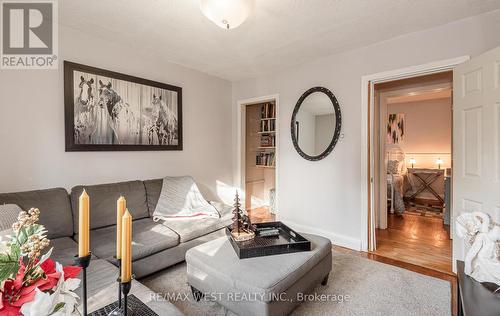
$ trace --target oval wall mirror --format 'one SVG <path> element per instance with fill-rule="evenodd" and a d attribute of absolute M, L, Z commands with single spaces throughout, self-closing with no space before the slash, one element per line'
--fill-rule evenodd
<path fill-rule="evenodd" d="M 295 106 L 292 117 L 291 124 L 291 133 L 294 146 L 297 151 L 303 158 L 313 161 L 320 160 L 326 157 L 334 148 L 338 140 L 341 129 L 341 114 L 340 107 L 336 98 L 331 91 L 323 87 L 315 87 L 308 90 L 300 97 Z"/>

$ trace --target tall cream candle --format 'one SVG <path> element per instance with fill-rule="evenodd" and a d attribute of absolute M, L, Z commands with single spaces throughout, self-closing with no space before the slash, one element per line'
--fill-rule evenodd
<path fill-rule="evenodd" d="M 84 189 L 79 199 L 79 230 L 78 257 L 84 257 L 90 254 L 89 238 L 89 219 L 90 203 L 90 199 L 86 191 Z"/>
<path fill-rule="evenodd" d="M 122 218 L 125 212 L 126 208 L 126 201 L 124 197 L 122 196 L 121 195 L 117 201 L 117 212 L 116 216 L 117 220 L 116 221 L 117 225 L 116 238 L 116 257 L 117 259 L 121 259 L 121 255 L 122 227 Z"/>
<path fill-rule="evenodd" d="M 121 268 L 121 282 L 125 283 L 131 281 L 132 269 L 132 217 L 127 208 L 127 210 L 122 218 L 122 238 L 121 263 L 122 261 Z"/>

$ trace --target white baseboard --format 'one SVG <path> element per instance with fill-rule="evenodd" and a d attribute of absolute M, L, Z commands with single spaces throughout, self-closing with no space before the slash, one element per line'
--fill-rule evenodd
<path fill-rule="evenodd" d="M 328 238 L 333 244 L 344 247 L 359 251 L 361 250 L 361 240 L 343 235 L 336 234 L 332 232 L 326 231 L 325 230 L 309 226 L 298 224 L 288 220 L 280 218 L 279 220 L 284 222 L 287 225 L 296 230 L 300 232 L 309 233 L 319 235 Z"/>

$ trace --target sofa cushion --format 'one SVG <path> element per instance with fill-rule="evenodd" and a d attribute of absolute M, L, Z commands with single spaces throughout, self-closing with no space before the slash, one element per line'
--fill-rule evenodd
<path fill-rule="evenodd" d="M 221 218 L 194 218 L 166 219 L 162 224 L 168 227 L 179 235 L 181 243 L 186 242 L 204 235 L 208 234 L 231 224 L 232 220 L 232 214 L 227 206 L 225 207 L 218 207 L 212 203 L 217 209 L 220 214 Z"/>
<path fill-rule="evenodd" d="M 78 252 L 78 244 L 72 238 L 66 237 L 61 238 L 51 239 L 49 247 L 44 250 L 47 250 L 53 248 L 51 256 L 52 259 L 64 265 L 74 265 L 74 261 L 75 257 L 74 257 Z"/>
<path fill-rule="evenodd" d="M 79 197 L 85 188 L 90 198 L 90 229 L 94 229 L 114 225 L 116 225 L 116 201 L 122 194 L 126 199 L 127 203 L 127 207 L 134 220 L 149 217 L 146 198 L 146 192 L 142 181 L 131 181 L 127 182 L 108 184 L 81 186 L 81 185 L 73 187 L 71 191 L 71 202 L 74 220 L 74 232 L 78 233 Z"/>
<path fill-rule="evenodd" d="M 38 208 L 40 211 L 40 218 L 39 223 L 45 226 L 48 231 L 47 235 L 49 239 L 63 237 L 71 237 L 73 234 L 73 222 L 70 203 L 67 191 L 62 188 L 54 188 L 52 189 L 0 194 L 0 204 L 16 204 L 26 211 L 32 208 Z"/>
<path fill-rule="evenodd" d="M 224 229 L 219 230 L 211 233 L 178 245 L 141 259 L 137 260 L 133 262 L 133 274 L 139 279 L 174 265 L 185 260 L 186 251 L 194 247 L 217 238 L 227 235 Z"/>
<path fill-rule="evenodd" d="M 148 218 L 133 221 L 132 232 L 132 260 L 134 261 L 151 255 L 161 251 L 175 246 L 179 244 L 179 236 L 167 227 Z M 93 254 L 100 258 L 112 261 L 116 253 L 116 226 L 113 226 L 92 230 L 91 233 L 90 241 Z"/>
<path fill-rule="evenodd" d="M 153 214 L 159 199 L 162 189 L 163 183 L 163 179 L 155 179 L 151 180 L 148 180 L 144 181 L 144 185 L 146 190 L 147 200 L 148 207 L 150 216 L 154 215 Z"/>

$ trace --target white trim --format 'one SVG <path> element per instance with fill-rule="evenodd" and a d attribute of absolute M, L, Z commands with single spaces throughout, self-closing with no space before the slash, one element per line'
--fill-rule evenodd
<path fill-rule="evenodd" d="M 462 56 L 456 58 L 438 61 L 420 65 L 362 76 L 361 81 L 361 165 L 361 237 L 361 251 L 368 251 L 368 183 L 367 179 L 368 167 L 367 159 L 368 155 L 368 139 L 368 123 L 370 123 L 371 135 L 373 134 L 373 122 L 368 122 L 369 118 L 367 114 L 369 102 L 368 99 L 368 87 L 373 92 L 373 87 L 375 83 L 379 83 L 436 73 L 452 70 L 457 65 L 469 60 L 470 56 Z M 374 162 L 373 155 L 371 155 L 370 159 L 372 167 Z M 373 177 L 373 169 L 370 176 Z M 373 196 L 373 184 L 371 190 Z M 371 98 L 373 98 L 373 93 L 371 93 Z M 370 117 L 373 118 L 373 112 Z M 373 111 L 373 107 L 369 110 Z M 373 204 L 371 208 L 373 211 Z"/>
<path fill-rule="evenodd" d="M 273 94 L 264 96 L 239 100 L 237 102 L 237 133 L 236 160 L 237 158 L 236 167 L 236 179 L 235 183 L 239 186 L 240 192 L 244 192 L 245 186 L 245 167 L 243 163 L 245 155 L 245 136 L 244 132 L 245 126 L 245 119 L 243 110 L 245 106 L 255 104 L 273 101 L 275 102 L 276 110 L 275 131 L 276 129 L 275 138 L 275 155 L 276 159 L 275 174 L 275 186 L 276 190 L 275 203 L 275 214 L 279 214 L 279 168 L 280 164 L 279 153 L 280 146 L 279 139 L 279 94 Z"/>
<path fill-rule="evenodd" d="M 301 232 L 305 233 L 309 233 L 319 235 L 328 238 L 333 244 L 355 250 L 361 250 L 361 241 L 355 238 L 343 235 L 336 234 L 331 232 L 320 229 L 314 227 L 298 224 L 286 219 L 284 220 L 280 218 L 280 220 L 286 222 L 286 224 L 295 230 Z"/>

